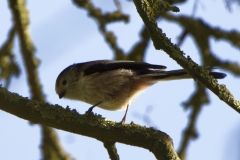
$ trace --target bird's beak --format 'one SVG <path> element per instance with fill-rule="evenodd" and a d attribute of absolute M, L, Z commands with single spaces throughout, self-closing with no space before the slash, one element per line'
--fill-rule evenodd
<path fill-rule="evenodd" d="M 63 92 L 59 94 L 59 98 L 60 100 L 63 96 L 64 98 L 65 92 L 64 90 Z"/>

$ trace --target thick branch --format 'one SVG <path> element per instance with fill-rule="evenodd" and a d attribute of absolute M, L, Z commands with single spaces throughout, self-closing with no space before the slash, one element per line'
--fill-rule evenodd
<path fill-rule="evenodd" d="M 42 87 L 39 81 L 37 70 L 38 65 L 39 61 L 34 57 L 35 48 L 30 37 L 28 27 L 29 22 L 28 17 L 28 11 L 26 7 L 25 6 L 25 1 L 23 0 L 9 0 L 10 9 L 11 9 L 15 26 L 17 32 L 19 36 L 21 50 L 24 61 L 26 68 L 28 80 L 28 84 L 30 85 L 31 93 L 30 91 L 32 99 L 38 100 L 40 101 L 44 100 L 44 96 L 42 91 Z"/>
<path fill-rule="evenodd" d="M 112 141 L 140 147 L 147 149 L 153 153 L 157 159 L 172 160 L 177 160 L 179 159 L 174 149 L 172 141 L 170 137 L 166 133 L 150 128 L 142 127 L 133 123 L 127 125 L 127 124 L 122 125 L 105 119 L 98 115 L 88 115 L 90 114 L 81 115 L 76 112 L 76 110 L 71 110 L 68 108 L 64 109 L 58 105 L 51 105 L 44 102 L 39 102 L 27 99 L 22 97 L 17 94 L 11 93 L 6 90 L 7 89 L 0 88 L 0 109 L 24 119 L 32 121 L 32 122 L 41 124 L 59 129 L 78 134 L 94 138 L 104 142 L 107 141 Z"/>
<path fill-rule="evenodd" d="M 29 22 L 28 15 L 28 11 L 26 7 L 25 0 L 9 0 L 10 9 L 12 12 L 14 23 L 14 25 L 19 36 L 21 51 L 24 60 L 25 66 L 25 68 L 27 72 L 28 82 L 31 92 L 31 98 L 35 100 L 42 101 L 44 101 L 44 95 L 42 91 L 42 87 L 39 81 L 39 76 L 37 70 L 37 69 L 39 62 L 35 57 L 35 53 L 34 55 L 35 49 L 33 43 L 29 34 L 28 27 Z M 69 154 L 65 153 L 63 149 L 61 147 L 57 137 L 56 134 L 52 128 L 44 127 L 46 126 L 41 126 L 42 132 L 43 141 L 42 142 L 42 153 L 43 159 L 55 160 L 56 159 L 72 159 Z"/>
<path fill-rule="evenodd" d="M 171 42 L 157 25 L 156 21 L 154 17 L 153 9 L 151 7 L 150 3 L 146 0 L 134 0 L 137 10 L 143 21 L 148 30 L 154 44 L 155 48 L 159 50 L 161 49 L 163 50 L 172 58 L 179 64 L 191 75 L 202 83 L 208 88 L 222 100 L 239 113 L 240 113 L 240 102 L 234 99 L 233 95 L 229 92 L 225 85 L 219 85 L 217 81 L 211 76 L 208 73 L 204 68 L 200 67 L 193 61 L 188 57 L 188 58 L 184 57 L 185 53 L 184 53 L 175 45 L 171 43 Z"/>

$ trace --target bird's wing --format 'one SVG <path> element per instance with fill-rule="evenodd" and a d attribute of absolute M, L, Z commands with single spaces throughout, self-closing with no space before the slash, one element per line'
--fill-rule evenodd
<path fill-rule="evenodd" d="M 122 69 L 129 69 L 138 73 L 143 74 L 145 73 L 143 72 L 147 72 L 150 70 L 162 70 L 166 69 L 166 67 L 161 65 L 155 65 L 143 62 L 126 61 L 122 61 L 104 60 L 100 60 L 98 61 L 93 61 L 84 63 L 85 66 L 86 64 L 86 68 L 84 70 L 84 75 L 89 75 L 95 73 L 99 73 L 113 70 Z M 77 64 L 75 65 L 84 65 L 81 63 Z"/>

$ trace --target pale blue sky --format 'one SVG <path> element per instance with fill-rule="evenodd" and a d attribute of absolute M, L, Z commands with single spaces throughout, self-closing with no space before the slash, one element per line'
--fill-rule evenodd
<path fill-rule="evenodd" d="M 100 59 L 113 59 L 113 54 L 100 33 L 94 20 L 88 18 L 85 11 L 78 8 L 71 1 L 43 0 L 41 1 L 28 1 L 27 6 L 30 11 L 30 33 L 37 50 L 35 56 L 41 60 L 41 64 L 39 68 L 40 80 L 43 86 L 43 90 L 48 102 L 66 107 L 68 105 L 82 114 L 91 106 L 81 102 L 63 99 L 59 100 L 54 88 L 57 75 L 66 67 L 74 63 Z M 200 135 L 198 139 L 190 143 L 190 147 L 187 153 L 187 160 L 213 160 L 223 160 L 227 159 L 238 160 L 240 156 L 239 150 L 240 144 L 239 136 L 240 130 L 239 128 L 240 120 L 239 114 L 217 98 L 211 91 L 208 91 L 211 101 L 209 105 L 203 108 L 202 112 L 197 122 L 197 129 Z M 146 125 L 141 118 L 136 117 L 136 113 L 141 115 L 145 114 L 146 108 L 151 105 L 152 110 L 149 114 L 154 125 L 171 136 L 173 140 L 175 148 L 178 149 L 182 132 L 187 124 L 189 111 L 185 111 L 181 105 L 193 93 L 195 82 L 192 80 L 182 80 L 180 81 L 164 82 L 156 84 L 148 89 L 135 100 L 130 107 L 127 119 L 127 123 L 134 122 L 142 125 Z M 23 159 L 27 160 L 40 159 L 40 131 L 38 125 L 30 125 L 28 121 L 23 120 L 0 110 L 0 115 L 1 119 L 0 124 L 0 154 L 2 159 L 7 160 Z M 73 134 L 63 131 L 57 130 L 62 145 L 64 149 L 77 159 L 86 159 L 91 160 L 100 159 L 108 159 L 108 154 L 101 142 L 94 139 Z M 196 17 L 202 17 L 209 23 L 214 26 L 221 26 L 224 30 L 239 29 L 240 24 L 239 17 L 240 12 L 238 7 L 234 7 L 231 14 L 225 8 L 223 1 L 214 1 L 202 0 L 196 13 Z M 108 29 L 114 31 L 118 38 L 118 43 L 124 51 L 129 51 L 131 47 L 139 38 L 138 34 L 142 26 L 142 21 L 138 14 L 132 2 L 123 1 L 123 12 L 130 14 L 130 23 L 126 24 L 119 22 L 108 26 Z M 236 61 L 240 64 L 240 50 L 233 47 L 224 41 L 216 41 L 211 39 L 212 49 L 220 58 Z M 21 66 L 22 72 L 20 78 L 12 80 L 10 91 L 16 92 L 25 97 L 29 96 L 29 90 L 26 80 L 26 76 L 21 56 L 19 50 L 18 42 L 15 42 L 14 53 L 16 53 L 16 59 Z M 117 148 L 121 159 L 155 159 L 152 153 L 144 149 L 125 145 L 117 143 Z M 145 60 L 150 63 L 166 65 L 170 69 L 177 69 L 181 67 L 162 51 L 156 51 L 150 42 Z M 12 18 L 6 1 L 0 1 L 0 45 L 6 40 L 8 30 L 12 26 L 11 21 Z M 181 28 L 174 23 L 170 23 L 165 21 L 160 21 L 159 25 L 172 41 L 176 43 L 176 38 L 181 32 Z M 235 97 L 236 99 L 240 100 L 239 85 L 240 79 L 228 73 L 228 77 L 218 83 L 225 84 Z M 201 63 L 198 55 L 198 51 L 190 36 L 185 40 L 181 49 L 195 61 Z M 123 111 L 107 111 L 96 108 L 94 112 L 101 114 L 108 119 L 116 121 L 120 121 L 124 113 Z M 115 10 L 115 5 L 111 0 L 99 1 L 94 0 L 96 6 L 104 7 L 108 11 Z M 174 14 L 191 14 L 193 1 L 183 6 L 178 6 L 181 11 Z"/>

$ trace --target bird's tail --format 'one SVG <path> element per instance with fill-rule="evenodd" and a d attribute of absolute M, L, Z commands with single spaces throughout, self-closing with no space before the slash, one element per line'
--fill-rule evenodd
<path fill-rule="evenodd" d="M 142 75 L 142 77 L 150 77 L 157 81 L 164 81 L 171 80 L 188 79 L 193 77 L 187 73 L 184 69 L 178 69 L 180 70 L 163 71 L 154 71 L 154 73 L 153 73 Z M 222 79 L 226 77 L 227 75 L 224 73 L 218 72 L 214 72 L 210 71 L 209 74 L 213 76 L 216 79 Z"/>

